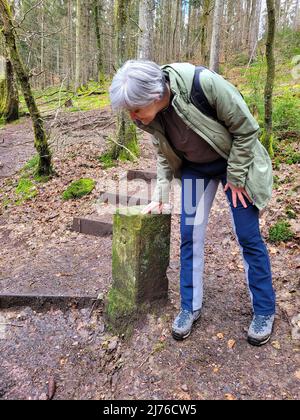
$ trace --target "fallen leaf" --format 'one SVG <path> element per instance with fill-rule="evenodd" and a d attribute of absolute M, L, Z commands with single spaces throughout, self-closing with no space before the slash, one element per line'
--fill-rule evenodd
<path fill-rule="evenodd" d="M 229 349 L 233 349 L 235 347 L 236 343 L 236 341 L 232 339 L 230 339 L 227 344 L 227 345 Z"/>
<path fill-rule="evenodd" d="M 56 383 L 54 377 L 50 377 L 49 379 L 48 386 L 48 392 L 47 394 L 48 400 L 52 400 L 56 392 Z"/>
<path fill-rule="evenodd" d="M 236 397 L 231 394 L 225 394 L 225 399 L 231 401 L 233 401 L 237 399 Z"/>
<path fill-rule="evenodd" d="M 272 344 L 273 348 L 275 348 L 277 350 L 281 350 L 281 344 L 277 341 L 273 341 Z"/>
<path fill-rule="evenodd" d="M 217 336 L 217 338 L 222 339 L 224 339 L 224 334 L 222 333 L 218 333 Z"/>
<path fill-rule="evenodd" d="M 300 380 L 300 370 L 297 370 L 294 375 L 297 380 Z"/>

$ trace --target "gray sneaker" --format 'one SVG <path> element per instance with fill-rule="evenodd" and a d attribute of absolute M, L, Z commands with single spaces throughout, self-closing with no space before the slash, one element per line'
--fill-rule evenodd
<path fill-rule="evenodd" d="M 274 323 L 275 315 L 264 316 L 262 315 L 254 315 L 253 319 L 248 332 L 248 341 L 250 345 L 257 346 L 261 346 L 267 343 L 270 339 L 272 332 Z"/>
<path fill-rule="evenodd" d="M 195 322 L 198 320 L 201 314 L 201 310 L 199 310 L 192 312 L 185 310 L 182 309 L 174 321 L 172 329 L 172 335 L 174 339 L 179 340 L 183 340 L 189 336 L 191 332 L 194 321 Z"/>

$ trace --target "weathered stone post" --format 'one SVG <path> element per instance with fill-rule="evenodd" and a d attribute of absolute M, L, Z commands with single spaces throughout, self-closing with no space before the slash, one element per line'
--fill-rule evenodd
<path fill-rule="evenodd" d="M 168 280 L 166 274 L 169 263 L 170 248 L 171 214 L 153 214 L 141 215 L 141 206 L 118 210 L 114 216 L 113 226 L 112 269 L 113 283 L 109 293 L 106 308 L 107 319 L 111 327 L 126 334 L 139 313 L 144 312 L 148 304 L 157 300 L 167 298 L 168 288 Z"/>

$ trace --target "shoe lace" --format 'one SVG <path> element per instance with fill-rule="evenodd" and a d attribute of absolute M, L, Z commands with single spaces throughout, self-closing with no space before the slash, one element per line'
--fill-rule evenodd
<path fill-rule="evenodd" d="M 191 313 L 187 310 L 182 310 L 179 315 L 178 324 L 179 327 L 181 327 L 185 326 L 186 323 L 189 319 L 191 315 Z"/>

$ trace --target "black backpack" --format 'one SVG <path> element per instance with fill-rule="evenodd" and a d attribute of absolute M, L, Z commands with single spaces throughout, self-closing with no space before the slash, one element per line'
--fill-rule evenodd
<path fill-rule="evenodd" d="M 206 97 L 201 85 L 201 73 L 205 70 L 212 71 L 207 68 L 203 66 L 197 66 L 195 69 L 195 73 L 193 83 L 191 94 L 191 100 L 194 105 L 204 114 L 209 117 L 219 122 L 224 126 L 224 122 L 219 120 L 217 114 L 216 110 L 211 106 Z M 240 95 L 244 98 L 242 94 Z"/>
<path fill-rule="evenodd" d="M 204 70 L 210 70 L 205 67 L 199 66 L 195 67 L 195 71 L 192 89 L 191 94 L 191 100 L 194 106 L 202 112 L 202 113 L 211 118 L 218 121 L 217 113 L 215 109 L 210 105 L 207 99 L 203 90 L 200 82 L 201 74 Z"/>

